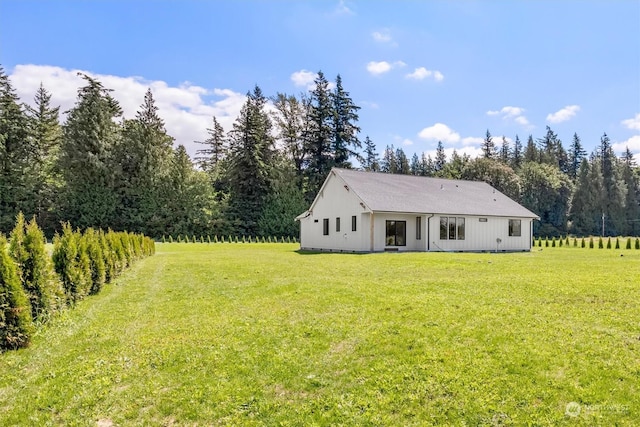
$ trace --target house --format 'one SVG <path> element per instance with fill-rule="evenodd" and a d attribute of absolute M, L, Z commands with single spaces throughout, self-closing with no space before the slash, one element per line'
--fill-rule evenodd
<path fill-rule="evenodd" d="M 466 181 L 359 171 L 334 168 L 329 174 L 309 209 L 296 218 L 300 223 L 300 241 L 302 250 L 361 252 L 396 251 L 529 251 L 532 246 L 532 223 L 538 216 L 484 182 Z"/>

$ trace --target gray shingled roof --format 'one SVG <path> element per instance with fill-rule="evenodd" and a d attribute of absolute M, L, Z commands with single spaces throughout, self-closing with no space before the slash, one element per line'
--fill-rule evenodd
<path fill-rule="evenodd" d="M 349 188 L 374 212 L 390 212 L 427 213 L 461 215 L 500 216 L 538 218 L 535 214 L 484 182 L 445 179 L 359 171 L 335 168 L 333 172 L 345 181 Z"/>

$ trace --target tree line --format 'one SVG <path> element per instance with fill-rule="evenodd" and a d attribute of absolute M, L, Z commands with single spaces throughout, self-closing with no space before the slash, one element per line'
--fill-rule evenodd
<path fill-rule="evenodd" d="M 49 236 L 60 229 L 63 220 L 83 229 L 90 227 L 129 231 L 154 237 L 188 235 L 297 236 L 299 226 L 293 219 L 310 205 L 332 166 L 373 171 L 486 181 L 542 217 L 535 225 L 535 235 L 598 234 L 604 229 L 606 235 L 640 235 L 640 172 L 629 150 L 620 158 L 616 157 L 606 134 L 602 136 L 599 148 L 588 156 L 576 134 L 566 150 L 557 135 L 548 127 L 545 135 L 535 141 L 531 135 L 524 145 L 517 135 L 512 144 L 504 137 L 497 143 L 488 130 L 482 146 L 483 155 L 475 159 L 454 152 L 448 159 L 440 142 L 434 159 L 425 155 L 408 157 L 401 148 L 387 147 L 380 156 L 368 135 L 361 141 L 357 107 L 344 87 L 339 74 L 332 83 L 319 71 L 311 89 L 297 95 L 279 93 L 268 98 L 257 85 L 248 94 L 238 117 L 227 132 L 214 116 L 193 162 L 181 144 L 174 148 L 174 140 L 167 132 L 149 89 L 134 119 L 122 119 L 122 109 L 109 90 L 97 80 L 82 74 L 85 85 L 78 90 L 76 102 L 61 124 L 59 107 L 51 106 L 51 95 L 42 85 L 36 93 L 32 107 L 21 104 L 6 73 L 0 67 L 0 231 L 8 232 L 18 211 L 34 217 Z"/>

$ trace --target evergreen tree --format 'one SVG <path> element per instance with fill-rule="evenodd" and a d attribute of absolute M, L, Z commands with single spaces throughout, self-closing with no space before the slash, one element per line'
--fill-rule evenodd
<path fill-rule="evenodd" d="M 466 167 L 471 161 L 470 156 L 464 153 L 461 157 L 455 149 L 452 154 L 451 160 L 446 164 L 444 168 L 439 175 L 439 176 L 450 179 L 462 179 L 463 173 Z"/>
<path fill-rule="evenodd" d="M 409 160 L 404 151 L 400 146 L 396 150 L 396 155 L 395 155 L 397 163 L 396 173 L 401 174 L 407 175 L 411 173 L 410 165 Z"/>
<path fill-rule="evenodd" d="M 30 143 L 29 134 L 29 120 L 23 109 L 19 103 L 19 99 L 4 70 L 0 66 L 0 231 L 8 232 L 12 228 L 15 216 L 21 211 L 31 213 L 35 212 L 34 181 L 30 173 L 31 166 L 34 161 L 33 148 Z"/>
<path fill-rule="evenodd" d="M 585 236 L 587 235 L 600 234 L 601 230 L 601 216 L 604 209 L 604 192 L 602 175 L 600 170 L 599 161 L 595 160 L 593 164 L 587 161 L 582 162 L 580 168 L 577 181 L 572 199 L 569 217 L 571 224 L 571 232 L 577 235 Z"/>
<path fill-rule="evenodd" d="M 505 136 L 503 136 L 502 139 L 502 143 L 499 155 L 499 160 L 506 165 L 510 165 L 510 148 L 509 143 Z"/>
<path fill-rule="evenodd" d="M 255 235 L 258 231 L 258 221 L 263 211 L 266 198 L 271 190 L 271 181 L 270 176 L 272 167 L 273 151 L 273 139 L 271 135 L 271 121 L 265 109 L 266 100 L 260 89 L 257 85 L 252 93 L 248 93 L 246 101 L 236 121 L 230 134 L 229 169 L 230 195 L 229 205 L 231 218 L 237 225 L 237 233 Z"/>
<path fill-rule="evenodd" d="M 618 160 L 613 152 L 609 138 L 606 133 L 601 137 L 600 152 L 600 160 L 603 183 L 604 195 L 604 206 L 603 213 L 605 216 L 605 236 L 617 235 L 625 231 L 625 210 L 624 206 L 627 189 L 620 173 L 620 169 L 618 165 Z"/>
<path fill-rule="evenodd" d="M 29 300 L 22 287 L 20 281 L 15 263 L 6 250 L 7 242 L 5 236 L 0 233 L 0 350 L 8 350 L 15 349 L 27 346 L 34 331 Z"/>
<path fill-rule="evenodd" d="M 393 145 L 389 146 L 386 146 L 381 163 L 381 171 L 387 173 L 398 173 L 398 163 L 396 155 L 396 151 Z"/>
<path fill-rule="evenodd" d="M 68 113 L 67 120 L 63 128 L 63 137 L 59 161 L 64 180 L 63 217 L 81 228 L 92 226 L 107 228 L 113 223 L 116 207 L 119 201 L 114 189 L 113 158 L 113 149 L 120 135 L 119 128 L 113 119 L 121 115 L 121 109 L 116 101 L 99 81 L 85 75 L 81 75 L 88 84 L 79 89 L 76 104 Z"/>
<path fill-rule="evenodd" d="M 548 126 L 546 126 L 546 133 L 544 137 L 538 140 L 540 147 L 540 163 L 547 163 L 558 167 L 561 171 L 565 173 L 567 172 L 568 164 L 567 154 L 562 145 L 562 143 L 555 132 Z"/>
<path fill-rule="evenodd" d="M 515 200 L 520 200 L 521 188 L 520 179 L 510 167 L 503 164 L 495 159 L 481 158 L 477 158 L 468 162 L 465 166 L 462 172 L 462 179 L 480 181 L 486 182 L 499 191 Z"/>
<path fill-rule="evenodd" d="M 540 155 L 536 146 L 532 135 L 529 135 L 525 149 L 523 161 L 528 162 L 540 162 Z"/>
<path fill-rule="evenodd" d="M 577 179 L 581 164 L 586 155 L 586 152 L 583 147 L 580 139 L 576 132 L 574 134 L 571 145 L 568 152 L 568 174 L 572 180 L 576 180 Z"/>
<path fill-rule="evenodd" d="M 482 158 L 493 159 L 497 157 L 497 150 L 491 134 L 489 130 L 487 129 L 485 138 L 481 146 L 482 154 Z"/>
<path fill-rule="evenodd" d="M 308 154 L 305 171 L 307 179 L 307 186 L 305 190 L 306 199 L 308 203 L 312 202 L 334 163 L 332 152 L 333 116 L 333 107 L 331 101 L 331 95 L 328 88 L 328 82 L 321 70 L 314 81 L 315 85 L 310 95 L 309 128 L 304 131 L 305 150 Z"/>
<path fill-rule="evenodd" d="M 518 135 L 516 135 L 514 142 L 513 150 L 511 156 L 511 167 L 515 170 L 519 169 L 523 161 L 523 151 L 522 144 L 520 140 Z"/>
<path fill-rule="evenodd" d="M 163 120 L 159 117 L 152 93 L 149 88 L 135 119 L 125 121 L 121 137 L 113 147 L 113 157 L 119 172 L 116 178 L 116 186 L 118 194 L 117 221 L 112 221 L 110 225 L 120 229 L 159 237 L 164 231 L 166 224 L 162 219 L 160 212 L 166 204 L 166 193 L 162 190 L 167 177 L 172 155 L 173 138 L 168 135 L 165 129 Z"/>
<path fill-rule="evenodd" d="M 336 78 L 336 86 L 330 97 L 332 105 L 333 114 L 332 121 L 333 128 L 332 145 L 332 149 L 335 166 L 351 168 L 351 164 L 348 160 L 352 157 L 358 157 L 358 149 L 362 146 L 357 136 L 361 129 L 356 124 L 359 118 L 357 113 L 360 108 L 354 104 L 347 91 L 343 88 L 341 76 L 339 74 Z"/>
<path fill-rule="evenodd" d="M 635 161 L 632 153 L 627 146 L 622 161 L 622 178 L 627 188 L 625 203 L 625 229 L 623 234 L 630 236 L 635 236 L 640 235 L 640 176 L 638 168 L 635 165 Z"/>
<path fill-rule="evenodd" d="M 226 135 L 222 126 L 214 115 L 213 120 L 212 128 L 207 128 L 208 137 L 204 142 L 196 141 L 199 144 L 205 145 L 207 147 L 197 150 L 196 155 L 200 157 L 195 158 L 196 163 L 199 164 L 203 171 L 207 172 L 209 175 L 214 176 L 217 171 L 219 163 L 225 158 L 227 149 Z"/>
<path fill-rule="evenodd" d="M 51 95 L 41 84 L 34 98 L 34 107 L 26 106 L 29 119 L 30 137 L 33 157 L 28 172 L 32 182 L 30 186 L 33 190 L 34 214 L 38 223 L 46 230 L 52 234 L 58 223 L 57 210 L 57 199 L 62 183 L 60 172 L 55 166 L 58 158 L 62 133 L 59 121 L 59 107 L 51 107 Z"/>
<path fill-rule="evenodd" d="M 272 100 L 277 112 L 273 113 L 273 118 L 277 131 L 277 137 L 281 144 L 286 157 L 290 159 L 294 165 L 298 182 L 301 189 L 303 181 L 302 178 L 307 154 L 304 137 L 310 133 L 310 122 L 311 102 L 309 97 L 303 94 L 299 99 L 292 95 L 287 95 L 279 92 Z"/>
<path fill-rule="evenodd" d="M 441 141 L 438 141 L 438 145 L 437 145 L 435 158 L 434 165 L 434 170 L 436 174 L 443 170 L 445 166 L 447 161 L 446 156 L 443 145 Z"/>
<path fill-rule="evenodd" d="M 371 140 L 367 135 L 364 142 L 365 148 L 363 163 L 363 170 L 377 172 L 381 170 L 380 164 L 376 150 L 375 144 Z"/>

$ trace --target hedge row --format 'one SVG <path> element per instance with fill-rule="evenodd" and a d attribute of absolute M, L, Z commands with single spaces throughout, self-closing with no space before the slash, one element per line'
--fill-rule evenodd
<path fill-rule="evenodd" d="M 181 243 L 298 243 L 297 238 L 288 236 L 286 237 L 274 237 L 270 236 L 266 237 L 239 236 L 220 236 L 214 235 L 213 238 L 208 235 L 205 237 L 201 235 L 199 238 L 194 235 L 190 237 L 185 235 L 186 236 L 178 235 L 175 239 L 172 235 L 162 237 L 162 243 L 172 243 L 176 242 Z"/>
<path fill-rule="evenodd" d="M 596 246 L 601 249 L 621 249 L 623 245 L 625 249 L 635 249 L 640 250 L 640 237 L 630 237 L 624 238 L 616 237 L 613 242 L 611 237 L 607 237 L 606 244 L 602 237 L 597 237 L 597 244 L 594 237 L 582 238 L 570 238 L 568 237 L 556 239 L 554 236 L 550 241 L 548 238 L 539 238 L 534 241 L 534 246 L 543 247 L 565 247 L 595 248 Z M 621 239 L 625 242 L 621 246 Z"/>
<path fill-rule="evenodd" d="M 26 224 L 23 214 L 19 214 L 9 240 L 0 233 L 0 351 L 28 346 L 36 325 L 44 323 L 55 313 L 79 301 L 87 295 L 99 293 L 105 283 L 109 283 L 136 260 L 154 254 L 155 248 L 153 240 L 142 235 L 128 233 L 88 229 L 83 233 L 73 230 L 69 223 L 64 224 L 62 234 L 55 235 L 51 255 L 47 252 L 45 236 L 34 219 Z"/>

